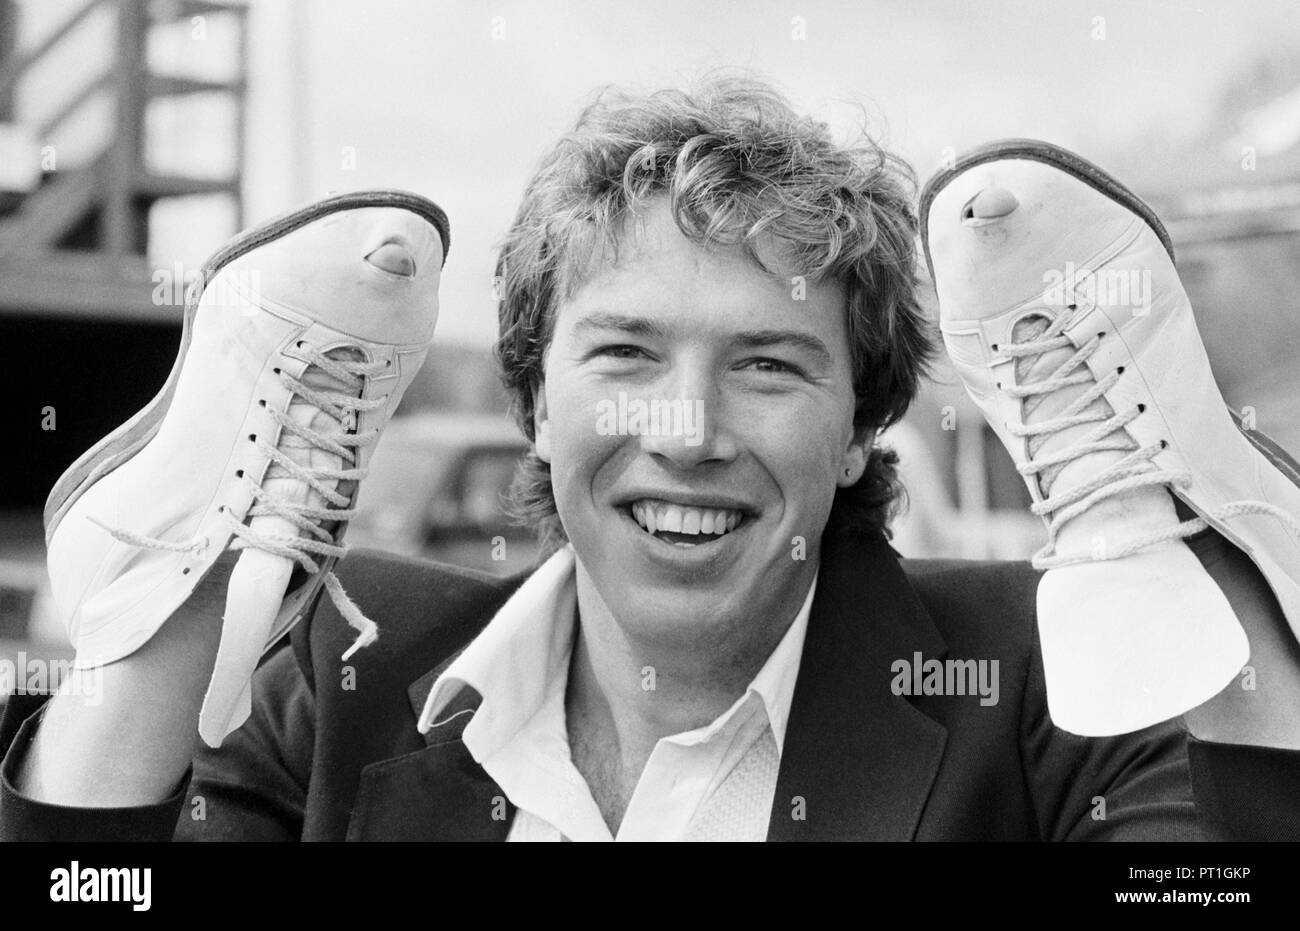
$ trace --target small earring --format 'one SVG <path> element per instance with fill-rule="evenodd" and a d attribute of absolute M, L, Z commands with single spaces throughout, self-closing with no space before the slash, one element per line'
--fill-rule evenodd
<path fill-rule="evenodd" d="M 845 471 L 845 475 L 846 477 L 850 477 L 852 473 L 852 472 L 851 468 L 846 468 Z"/>

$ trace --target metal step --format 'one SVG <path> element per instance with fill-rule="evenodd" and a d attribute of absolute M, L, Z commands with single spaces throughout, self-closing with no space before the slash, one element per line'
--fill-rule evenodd
<path fill-rule="evenodd" d="M 158 23 L 173 22 L 179 20 L 186 20 L 194 16 L 235 12 L 246 15 L 249 6 L 242 0 L 232 0 L 232 2 L 220 2 L 220 0 L 155 0 L 150 6 L 150 15 L 152 20 Z"/>
<path fill-rule="evenodd" d="M 172 197 L 217 194 L 238 194 L 239 182 L 238 177 L 220 178 L 205 178 L 144 172 L 136 176 L 135 189 L 139 196 L 151 200 L 166 197 Z"/>
<path fill-rule="evenodd" d="M 245 88 L 244 81 L 215 81 L 188 77 L 153 74 L 148 74 L 146 81 L 146 92 L 150 97 L 177 96 L 199 93 L 219 92 L 217 93 L 242 92 Z"/>
<path fill-rule="evenodd" d="M 57 173 L 55 178 L 28 196 L 14 214 L 0 221 L 0 256 L 54 246 L 94 208 L 102 195 L 106 159 L 102 154 L 91 166 Z"/>

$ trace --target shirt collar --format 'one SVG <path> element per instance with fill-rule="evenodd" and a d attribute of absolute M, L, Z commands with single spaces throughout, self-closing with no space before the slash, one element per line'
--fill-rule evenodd
<path fill-rule="evenodd" d="M 426 700 L 417 728 L 424 734 L 437 723 L 438 714 L 462 687 L 469 684 L 484 697 L 472 724 L 500 717 L 508 708 L 535 709 L 541 705 L 554 674 L 567 671 L 576 605 L 575 557 L 571 545 L 565 545 L 536 569 L 500 608 L 485 628 L 439 676 Z"/>
<path fill-rule="evenodd" d="M 417 726 L 422 734 L 438 723 L 439 714 L 464 686 L 471 686 L 484 698 L 462 737 L 479 760 L 500 748 L 542 708 L 551 687 L 567 678 L 577 604 L 574 550 L 567 544 L 544 562 L 503 605 L 486 627 L 439 676 L 426 700 Z M 731 708 L 706 728 L 710 733 L 735 714 L 752 694 L 762 700 L 779 752 L 783 743 L 817 581 L 816 574 L 799 612 L 746 691 Z"/>

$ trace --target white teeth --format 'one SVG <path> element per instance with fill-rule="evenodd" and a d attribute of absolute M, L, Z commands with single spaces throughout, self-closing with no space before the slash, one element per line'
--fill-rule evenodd
<path fill-rule="evenodd" d="M 656 500 L 644 499 L 632 504 L 630 510 L 635 520 L 649 532 L 666 531 L 695 535 L 721 535 L 731 531 L 741 522 L 743 516 L 741 512 L 729 509 L 708 509 L 684 506 Z"/>
<path fill-rule="evenodd" d="M 696 509 L 686 509 L 683 514 L 682 525 L 682 533 L 699 535 L 701 529 L 703 517 L 702 512 Z"/>

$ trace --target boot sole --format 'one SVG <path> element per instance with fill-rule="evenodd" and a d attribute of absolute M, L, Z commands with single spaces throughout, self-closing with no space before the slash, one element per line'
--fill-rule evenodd
<path fill-rule="evenodd" d="M 64 473 L 51 490 L 44 508 L 45 539 L 47 547 L 64 516 L 86 490 L 138 453 L 156 434 L 169 408 L 191 340 L 193 323 L 201 297 L 209 282 L 228 264 L 239 257 L 326 215 L 348 210 L 375 207 L 394 207 L 408 210 L 427 220 L 437 229 L 442 241 L 444 263 L 449 247 L 449 225 L 445 212 L 433 202 L 419 195 L 399 190 L 373 190 L 335 195 L 296 210 L 285 213 L 240 234 L 210 257 L 201 268 L 197 282 L 187 297 L 180 345 L 176 361 L 162 389 L 144 408 L 78 458 Z"/>

